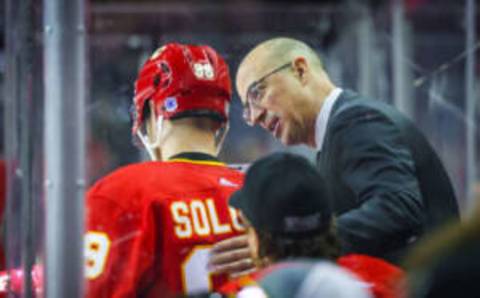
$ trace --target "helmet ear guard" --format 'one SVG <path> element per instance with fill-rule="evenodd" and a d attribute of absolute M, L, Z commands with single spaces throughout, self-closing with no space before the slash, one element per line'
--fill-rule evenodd
<path fill-rule="evenodd" d="M 232 93 L 230 77 L 228 67 L 222 57 L 211 48 L 207 46 L 184 45 L 173 43 L 159 48 L 145 63 L 141 69 L 135 84 L 133 121 L 132 134 L 137 137 L 150 153 L 156 147 L 160 147 L 160 132 L 164 120 L 170 120 L 188 117 L 209 117 L 223 124 L 219 127 L 225 127 L 228 120 L 228 108 Z M 157 121 L 157 135 L 154 140 L 149 140 L 146 132 L 142 129 L 148 116 L 149 106 L 148 101 L 152 101 Z"/>
<path fill-rule="evenodd" d="M 227 121 L 226 123 L 222 124 L 216 132 L 215 137 L 215 145 L 217 149 L 217 155 L 219 154 L 221 149 L 222 149 L 225 139 L 230 127 Z"/>
<path fill-rule="evenodd" d="M 139 129 L 137 132 L 137 136 L 145 149 L 146 149 L 151 159 L 151 160 L 155 161 L 160 160 L 160 156 L 159 158 L 155 153 L 155 150 L 159 148 L 162 144 L 161 135 L 163 124 L 163 118 L 162 116 L 158 116 L 156 121 L 157 127 L 155 136 L 156 137 L 152 140 L 151 141 L 148 135 L 149 134 L 143 133 Z"/>
<path fill-rule="evenodd" d="M 142 124 L 138 127 L 134 136 L 134 142 L 137 146 L 141 146 L 146 149 L 151 159 L 155 161 L 161 159 L 155 153 L 156 149 L 157 151 L 161 145 L 161 134 L 163 126 L 163 117 L 158 115 L 150 109 L 154 106 L 152 105 L 150 100 L 147 100 L 144 106 L 142 113 Z M 151 113 L 154 113 L 155 119 L 156 117 L 155 124 L 156 127 L 154 136 L 151 140 L 148 132 L 146 123 L 151 120 Z"/>

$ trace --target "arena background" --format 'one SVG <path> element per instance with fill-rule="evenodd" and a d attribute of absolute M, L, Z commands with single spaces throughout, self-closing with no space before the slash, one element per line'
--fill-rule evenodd
<path fill-rule="evenodd" d="M 477 87 L 479 65 L 476 32 L 479 28 L 478 9 L 474 1 L 423 0 L 361 1 L 258 1 L 248 0 L 226 1 L 123 1 L 92 0 L 85 2 L 86 56 L 84 67 L 86 80 L 84 113 L 86 159 L 85 180 L 87 186 L 117 167 L 145 159 L 140 150 L 133 145 L 130 130 L 130 110 L 133 82 L 140 65 L 153 50 L 166 42 L 201 43 L 213 46 L 226 58 L 234 75 L 242 56 L 259 41 L 276 36 L 289 36 L 303 40 L 315 47 L 324 59 L 326 67 L 336 84 L 390 103 L 408 115 L 423 130 L 439 153 L 452 179 L 463 214 L 467 216 L 475 202 L 471 199 L 478 181 L 479 134 L 476 127 L 479 122 L 480 107 Z M 43 25 L 45 1 L 29 0 L 2 0 L 0 7 L 0 93 L 2 133 L 0 151 L 7 163 L 7 213 L 3 230 L 7 241 L 8 266 L 29 268 L 36 262 L 43 262 L 45 254 L 45 223 L 48 216 L 45 191 L 45 161 L 50 154 L 43 149 L 50 140 L 45 138 L 46 125 L 50 120 L 45 118 L 45 71 Z M 250 128 L 241 121 L 241 103 L 235 93 L 231 107 L 231 127 L 221 157 L 230 163 L 248 163 L 273 151 L 285 149 L 267 133 L 258 128 Z M 315 152 L 300 146 L 287 149 L 303 154 L 313 160 Z M 60 127 L 68 123 L 53 123 Z M 26 291 L 25 298 L 34 295 Z"/>

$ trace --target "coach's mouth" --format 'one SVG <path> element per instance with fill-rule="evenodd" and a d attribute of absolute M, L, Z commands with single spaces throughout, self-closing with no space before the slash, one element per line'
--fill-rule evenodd
<path fill-rule="evenodd" d="M 277 117 L 273 117 L 269 123 L 268 123 L 266 127 L 267 127 L 267 128 L 270 133 L 274 133 L 275 130 L 279 122 L 279 118 Z"/>
<path fill-rule="evenodd" d="M 282 130 L 282 127 L 281 122 L 282 121 L 278 120 L 274 129 L 274 135 L 276 139 L 280 138 Z"/>
<path fill-rule="evenodd" d="M 278 138 L 279 135 L 281 130 L 281 122 L 279 118 L 278 117 L 274 117 L 270 123 L 269 122 L 268 128 L 269 132 L 275 137 Z"/>

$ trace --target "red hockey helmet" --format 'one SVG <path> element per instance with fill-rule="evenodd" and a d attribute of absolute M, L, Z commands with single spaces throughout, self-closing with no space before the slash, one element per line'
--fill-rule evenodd
<path fill-rule="evenodd" d="M 221 122 L 226 122 L 228 118 L 228 109 L 232 94 L 231 83 L 228 66 L 220 55 L 209 46 L 199 45 L 186 45 L 175 43 L 171 43 L 157 49 L 154 53 L 145 63 L 140 71 L 135 84 L 134 104 L 135 112 L 132 131 L 134 135 L 143 124 L 145 105 L 149 99 L 153 101 L 156 114 L 166 119 L 173 119 L 185 117 L 206 116 L 211 117 Z"/>

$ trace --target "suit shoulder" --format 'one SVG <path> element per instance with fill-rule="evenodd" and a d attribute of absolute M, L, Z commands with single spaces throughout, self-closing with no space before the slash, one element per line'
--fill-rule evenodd
<path fill-rule="evenodd" d="M 371 123 L 376 122 L 394 126 L 397 126 L 401 123 L 408 122 L 408 119 L 392 106 L 384 102 L 377 100 L 364 97 L 358 95 L 347 100 L 342 101 L 338 108 L 333 113 L 330 127 L 335 128 L 347 126 L 354 126 L 360 123 Z"/>
<path fill-rule="evenodd" d="M 346 101 L 342 104 L 340 106 L 335 113 L 337 115 L 349 115 L 359 113 L 366 111 L 378 112 L 382 113 L 385 109 L 389 110 L 394 108 L 387 104 L 378 100 L 377 100 L 359 96 L 351 100 Z"/>

